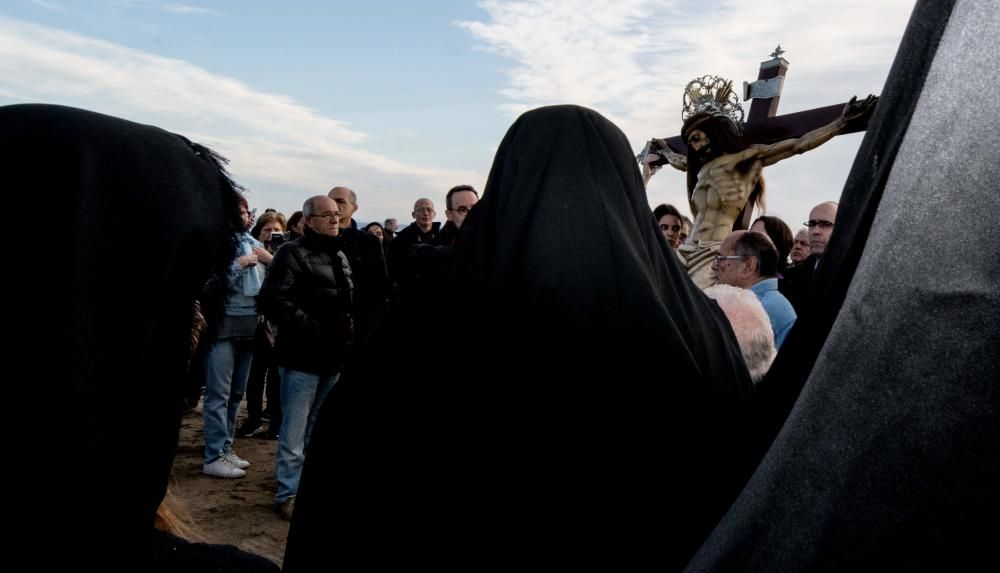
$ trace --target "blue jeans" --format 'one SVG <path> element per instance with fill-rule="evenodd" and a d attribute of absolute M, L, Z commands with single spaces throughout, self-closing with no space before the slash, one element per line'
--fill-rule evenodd
<path fill-rule="evenodd" d="M 204 359 L 205 375 L 205 394 L 203 408 L 204 415 L 205 463 L 211 463 L 232 449 L 238 411 L 244 394 L 253 355 L 252 341 L 228 338 L 214 341 Z"/>
<path fill-rule="evenodd" d="M 304 452 L 317 416 L 324 400 L 339 378 L 339 372 L 329 376 L 323 376 L 282 367 L 279 369 L 281 381 L 280 388 L 282 417 L 276 463 L 277 492 L 276 499 L 279 504 L 296 495 L 304 461 Z"/>

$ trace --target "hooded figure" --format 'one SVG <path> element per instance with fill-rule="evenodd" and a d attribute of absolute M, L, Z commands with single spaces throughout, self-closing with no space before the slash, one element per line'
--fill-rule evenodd
<path fill-rule="evenodd" d="M 222 276 L 235 251 L 231 238 L 238 224 L 237 195 L 217 156 L 207 149 L 160 129 L 78 109 L 47 105 L 0 106 L 0 166 L 11 213 L 33 218 L 35 232 L 8 246 L 14 260 L 7 266 L 22 284 L 9 306 L 8 324 L 17 326 L 17 358 L 8 379 L 11 387 L 26 394 L 8 404 L 17 433 L 10 436 L 8 505 L 18 522 L 11 545 L 31 568 L 103 570 L 168 570 L 170 563 L 153 564 L 154 515 L 164 496 L 177 442 L 187 363 L 190 355 L 193 303 L 211 275 Z M 186 552 L 172 548 L 168 558 L 181 560 Z M 185 570 L 199 571 L 193 558 Z M 225 554 L 213 566 L 224 567 Z"/>
<path fill-rule="evenodd" d="M 980 95 L 998 91 L 997 75 L 981 73 L 983 63 L 999 64 L 1000 13 L 993 1 L 918 1 L 840 201 L 835 229 L 815 278 L 812 302 L 795 326 L 757 395 L 766 453 L 744 491 L 688 567 L 687 571 L 971 571 L 995 560 L 995 545 L 1000 533 L 1000 359 L 1000 230 L 989 218 L 1000 210 L 999 180 L 1000 102 Z M 975 99 L 978 113 L 970 115 L 967 105 Z M 974 245 L 975 253 L 955 255 Z"/>
<path fill-rule="evenodd" d="M 452 274 L 391 314 L 333 391 L 320 414 L 308 455 L 285 559 L 286 571 L 302 570 L 318 560 L 449 564 L 518 563 L 631 562 L 680 568 L 737 494 L 747 475 L 740 473 L 740 419 L 751 385 L 734 336 L 722 311 L 693 285 L 657 229 L 626 137 L 597 112 L 570 105 L 529 111 L 515 122 L 499 147 L 483 198 L 467 217 L 455 248 Z M 444 307 L 453 319 L 446 326 L 426 313 Z M 404 370 L 391 378 L 382 375 L 387 362 Z"/>

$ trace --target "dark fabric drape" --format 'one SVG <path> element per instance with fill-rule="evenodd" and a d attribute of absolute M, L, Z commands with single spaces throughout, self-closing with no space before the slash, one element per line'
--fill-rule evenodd
<path fill-rule="evenodd" d="M 14 452 L 8 452 L 17 484 L 11 491 L 18 551 L 34 567 L 62 563 L 84 570 L 149 558 L 154 513 L 164 494 L 177 441 L 195 298 L 211 273 L 222 270 L 232 257 L 230 215 L 237 212 L 236 193 L 208 150 L 160 129 L 77 109 L 45 105 L 0 106 L 0 171 L 11 216 L 26 223 L 22 240 L 8 245 L 7 276 L 17 275 L 22 288 L 7 302 L 18 331 L 16 374 L 10 381 L 20 397 L 8 405 L 15 416 Z"/>
<path fill-rule="evenodd" d="M 812 311 L 800 318 L 759 393 L 763 443 L 771 445 L 748 485 L 689 566 L 688 571 L 914 571 L 973 570 L 993 560 L 1000 477 L 1000 367 L 996 349 L 1000 347 L 1000 231 L 981 217 L 1000 211 L 995 182 L 1000 179 L 996 133 L 1000 127 L 1000 107 L 995 99 L 983 99 L 973 114 L 967 102 L 998 89 L 996 75 L 979 73 L 1000 61 L 995 39 L 1000 27 L 1000 17 L 992 1 L 918 2 L 841 199 L 835 231 L 814 281 Z"/>
<path fill-rule="evenodd" d="M 498 150 L 483 197 L 467 218 L 455 245 L 452 274 L 425 281 L 418 296 L 392 312 L 326 400 L 309 447 L 285 561 L 287 571 L 303 570 L 317 560 L 336 562 L 358 558 L 415 563 L 591 563 L 601 560 L 681 567 L 742 487 L 741 418 L 751 387 L 733 334 L 721 310 L 692 284 L 658 232 L 627 140 L 617 127 L 593 111 L 570 105 L 529 111 L 511 127 Z"/>

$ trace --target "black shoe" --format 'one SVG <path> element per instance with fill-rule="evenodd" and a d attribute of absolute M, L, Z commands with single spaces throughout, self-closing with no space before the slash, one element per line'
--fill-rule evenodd
<path fill-rule="evenodd" d="M 247 438 L 263 433 L 263 425 L 258 421 L 248 420 L 241 425 L 241 426 L 236 432 L 236 437 Z"/>

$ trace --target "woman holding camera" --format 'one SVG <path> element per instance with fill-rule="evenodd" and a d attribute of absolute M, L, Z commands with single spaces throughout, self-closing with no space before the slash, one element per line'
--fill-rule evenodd
<path fill-rule="evenodd" d="M 260 434 L 269 439 L 276 439 L 281 420 L 280 395 L 280 381 L 274 357 L 274 347 L 275 333 L 273 325 L 262 318 L 256 333 L 254 343 L 254 356 L 250 371 L 246 393 L 248 417 L 235 434 L 239 437 L 250 437 Z M 264 245 L 263 253 L 257 253 L 259 260 L 269 266 L 272 254 L 283 244 L 286 222 L 283 214 L 275 212 L 266 212 L 258 218 L 251 234 Z M 266 386 L 267 408 L 266 414 L 262 405 Z M 265 417 L 270 420 L 265 434 L 262 423 Z"/>

